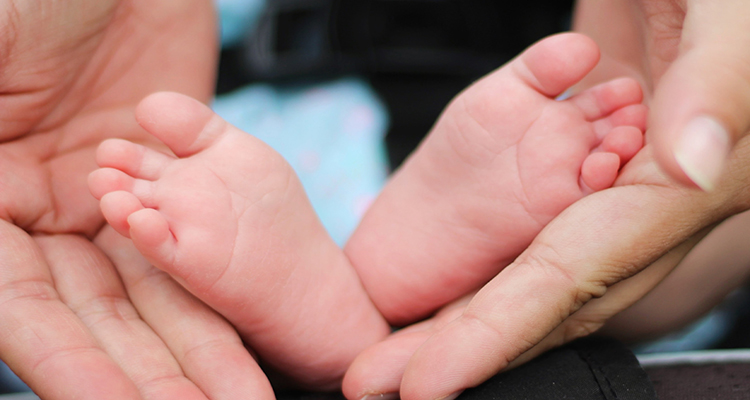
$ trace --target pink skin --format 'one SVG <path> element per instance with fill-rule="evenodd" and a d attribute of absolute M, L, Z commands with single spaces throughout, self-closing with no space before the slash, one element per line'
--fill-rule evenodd
<path fill-rule="evenodd" d="M 555 101 L 557 97 L 593 69 L 599 58 L 598 48 L 589 38 L 575 34 L 562 34 L 543 40 L 506 65 L 469 88 L 450 104 L 428 137 L 392 179 L 366 215 L 345 249 L 376 306 L 391 324 L 404 325 L 426 317 L 441 306 L 481 286 L 516 258 L 546 224 L 566 208 L 587 194 L 611 187 L 621 167 L 642 148 L 646 114 L 639 83 L 629 78 L 616 79 L 583 92 L 565 101 Z"/>
<path fill-rule="evenodd" d="M 105 219 L 120 233 L 131 238 L 138 250 L 156 266 L 170 274 L 192 293 L 225 316 L 263 360 L 307 388 L 336 389 L 347 367 L 357 354 L 389 333 L 388 326 L 371 303 L 343 253 L 329 237 L 314 213 L 292 168 L 276 153 L 257 139 L 229 125 L 198 101 L 173 93 L 159 93 L 144 99 L 135 113 L 141 126 L 167 145 L 176 155 L 163 153 L 123 140 L 105 141 L 98 150 L 97 161 L 102 168 L 92 173 L 89 182 L 92 193 L 100 200 Z"/>
<path fill-rule="evenodd" d="M 294 173 L 279 155 L 253 137 L 228 125 L 201 103 L 173 93 L 159 93 L 144 100 L 135 113 L 142 127 L 169 147 L 175 155 L 162 153 L 119 139 L 102 143 L 96 157 L 101 168 L 90 175 L 90 191 L 101 200 L 102 213 L 115 230 L 131 238 L 140 252 L 202 300 L 225 316 L 265 361 L 310 388 L 335 389 L 345 369 L 358 353 L 388 335 L 387 325 L 366 295 L 345 255 L 332 242 L 314 214 Z M 579 35 L 560 35 L 538 44 L 512 63 L 472 87 L 449 107 L 429 138 L 388 187 L 347 248 L 376 301 L 390 321 L 406 322 L 455 298 L 483 282 L 513 258 L 549 220 L 583 195 L 612 186 L 621 166 L 641 148 L 644 113 L 639 86 L 631 79 L 616 80 L 559 103 L 553 99 L 581 78 L 596 64 L 598 57 L 594 43 Z M 426 274 L 440 273 L 457 284 L 455 290 L 441 297 L 393 298 L 414 308 L 407 316 L 396 316 L 381 299 L 390 292 L 372 280 L 372 267 L 382 259 L 362 260 L 372 253 L 369 246 L 377 243 L 379 255 L 395 256 L 402 262 L 410 261 L 403 251 L 406 243 L 414 249 L 426 249 L 432 259 L 446 258 L 447 263 L 432 270 L 411 264 L 402 277 L 388 276 L 418 294 L 408 282 L 409 273 L 425 274 L 426 291 L 439 289 L 440 280 Z M 435 237 L 413 235 L 400 225 L 410 223 L 444 235 Z M 478 255 L 462 265 L 467 273 L 446 269 L 468 252 Z M 370 231 L 370 240 L 384 233 L 406 241 L 374 243 L 365 239 Z M 373 223 L 382 212 L 394 212 L 380 223 Z M 394 209 L 393 204 L 410 204 L 410 210 Z M 503 243 L 502 254 L 498 254 L 496 243 Z"/>
<path fill-rule="evenodd" d="M 98 202 L 91 196 L 85 179 L 96 167 L 95 150 L 105 138 L 118 137 L 146 143 L 155 141 L 134 122 L 133 109 L 148 94 L 162 90 L 175 90 L 208 101 L 212 96 L 215 79 L 217 32 L 212 0 L 0 0 L 0 140 L 0 299 L 0 358 L 44 400 L 236 399 L 251 393 L 254 399 L 267 400 L 275 398 L 269 382 L 227 321 L 178 285 L 164 273 L 154 269 L 126 239 L 110 240 L 104 238 L 121 236 L 105 226 Z"/>
<path fill-rule="evenodd" d="M 665 174 L 678 183 L 711 191 L 719 184 L 733 147 L 750 132 L 750 32 L 747 28 L 750 1 L 666 0 L 604 1 L 596 0 L 577 0 L 574 28 L 594 38 L 604 49 L 603 61 L 587 79 L 589 84 L 625 74 L 636 77 L 645 85 L 651 110 L 648 136 L 656 160 Z"/>
<path fill-rule="evenodd" d="M 435 330 L 411 357 L 407 366 L 377 364 L 377 357 L 357 360 L 345 379 L 344 390 L 351 396 L 398 392 L 405 400 L 450 398 L 460 390 L 476 385 L 508 366 L 527 360 L 545 350 L 598 330 L 607 320 L 642 298 L 646 301 L 638 306 L 669 312 L 671 308 L 642 297 L 656 286 L 663 296 L 667 286 L 658 285 L 665 276 L 689 279 L 670 286 L 691 298 L 718 295 L 728 287 L 724 280 L 731 272 L 714 273 L 720 260 L 710 257 L 698 267 L 710 271 L 702 275 L 671 269 L 715 224 L 732 215 L 748 209 L 750 144 L 747 137 L 739 141 L 728 159 L 704 142 L 692 161 L 703 161 L 704 172 L 723 172 L 711 193 L 701 193 L 668 181 L 668 176 L 686 184 L 698 184 L 676 163 L 675 146 L 692 117 L 715 117 L 735 140 L 748 132 L 748 38 L 747 1 L 665 0 L 608 1 L 579 0 L 577 28 L 594 35 L 610 56 L 590 82 L 598 82 L 623 74 L 638 76 L 650 92 L 649 134 L 652 141 L 625 167 L 613 189 L 598 192 L 572 205 L 541 232 L 527 250 L 480 291 L 458 318 Z M 389 344 L 388 352 L 413 353 L 416 332 L 400 350 L 395 336 L 379 345 Z M 646 321 L 636 315 L 632 321 L 658 328 L 665 320 Z M 681 306 L 671 309 L 684 316 L 690 304 L 668 297 Z M 697 283 L 706 293 L 687 291 L 691 281 Z M 399 374 L 386 379 L 373 376 L 381 371 Z M 712 161 L 726 161 L 725 171 L 718 170 Z M 370 368 L 369 382 L 359 373 Z M 386 380 L 395 386 L 376 386 Z M 733 282 L 742 283 L 740 273 Z"/>

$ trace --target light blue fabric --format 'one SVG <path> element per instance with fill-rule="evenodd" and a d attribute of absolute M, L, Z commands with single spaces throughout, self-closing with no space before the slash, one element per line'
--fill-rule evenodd
<path fill-rule="evenodd" d="M 222 46 L 231 46 L 241 43 L 246 34 L 253 29 L 257 21 L 266 2 L 265 0 L 215 0 L 218 9 L 220 20 Z"/>
<path fill-rule="evenodd" d="M 32 390 L 22 382 L 10 369 L 6 364 L 0 362 L 0 386 L 4 391 L 15 392 L 27 392 Z"/>
<path fill-rule="evenodd" d="M 346 78 L 323 84 L 281 88 L 263 84 L 253 85 L 217 98 L 214 104 L 215 111 L 230 123 L 264 141 L 285 157 L 298 174 L 316 212 L 331 235 L 338 244 L 343 245 L 357 224 L 363 213 L 382 188 L 389 172 L 383 138 L 389 125 L 386 110 L 367 83 L 355 78 Z"/>
<path fill-rule="evenodd" d="M 383 141 L 388 125 L 387 112 L 369 85 L 355 77 L 324 84 L 299 86 L 292 88 L 278 88 L 268 85 L 253 85 L 216 99 L 214 106 L 217 113 L 239 128 L 259 138 L 270 145 L 289 161 L 299 176 L 317 213 L 336 242 L 342 245 L 355 227 L 364 211 L 383 186 L 388 170 L 387 158 Z M 216 0 L 222 27 L 222 46 L 229 46 L 239 43 L 253 29 L 267 0 Z"/>

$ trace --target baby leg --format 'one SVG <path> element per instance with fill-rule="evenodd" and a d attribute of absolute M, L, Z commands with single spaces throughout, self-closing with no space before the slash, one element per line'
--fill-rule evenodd
<path fill-rule="evenodd" d="M 90 175 L 91 192 L 101 200 L 102 211 L 109 222 L 118 232 L 131 238 L 136 246 L 154 265 L 170 274 L 196 296 L 227 318 L 264 361 L 310 388 L 329 389 L 337 387 L 346 367 L 361 350 L 387 335 L 390 330 L 370 301 L 344 254 L 329 237 L 311 207 L 300 183 L 291 168 L 277 153 L 255 138 L 229 125 L 200 102 L 175 93 L 161 93 L 147 97 L 135 113 L 142 127 L 164 143 L 172 152 L 160 152 L 124 140 L 109 140 L 100 145 L 97 157 L 101 168 Z"/>
<path fill-rule="evenodd" d="M 611 187 L 621 167 L 642 147 L 646 113 L 639 84 L 632 79 L 619 79 L 589 90 L 564 101 L 555 100 L 558 96 L 585 76 L 597 63 L 599 54 L 595 43 L 582 35 L 562 34 L 545 39 L 533 46 L 517 58 L 464 91 L 448 106 L 432 131 L 392 179 L 366 215 L 345 249 L 377 307 L 392 324 L 401 325 L 423 318 L 439 307 L 482 285 L 519 255 L 546 224 L 571 204 L 589 193 Z"/>

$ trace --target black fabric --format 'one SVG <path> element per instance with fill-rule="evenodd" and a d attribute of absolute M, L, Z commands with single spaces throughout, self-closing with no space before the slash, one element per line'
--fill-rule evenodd
<path fill-rule="evenodd" d="M 750 399 L 750 362 L 742 364 L 690 365 L 678 365 L 646 369 L 660 400 L 710 400 L 714 399 L 727 400 Z"/>
<path fill-rule="evenodd" d="M 591 338 L 591 339 L 575 342 L 570 346 L 590 368 L 606 400 L 621 399 L 643 399 L 656 398 L 655 393 L 647 375 L 640 365 L 634 354 L 617 341 L 611 339 Z"/>
<path fill-rule="evenodd" d="M 497 376 L 476 388 L 465 391 L 460 398 L 464 400 L 492 400 L 509 399 L 538 400 L 561 399 L 594 400 L 649 400 L 657 398 L 650 381 L 633 354 L 621 344 L 611 339 L 593 338 L 578 341 L 559 349 L 550 352 L 525 365 Z"/>
<path fill-rule="evenodd" d="M 646 374 L 633 354 L 619 342 L 609 339 L 591 338 L 577 341 L 567 346 L 552 351 L 518 368 L 498 375 L 478 387 L 466 390 L 458 400 L 551 400 L 558 399 L 581 400 L 652 400 L 657 399 L 654 389 Z M 344 400 L 340 394 L 279 394 L 279 400 Z"/>
<path fill-rule="evenodd" d="M 617 341 L 606 339 L 584 339 L 548 353 L 518 368 L 498 375 L 478 387 L 466 390 L 458 399 L 463 400 L 553 400 L 557 399 L 580 400 L 651 400 L 657 398 L 650 381 L 632 353 Z M 731 399 L 750 398 L 750 364 L 739 365 L 663 368 L 650 371 L 662 400 L 681 399 Z M 346 400 L 340 393 L 277 393 L 277 400 Z"/>
<path fill-rule="evenodd" d="M 249 36 L 244 46 L 246 71 L 249 77 L 265 80 L 358 73 L 367 74 L 422 74 L 452 76 L 475 76 L 483 74 L 519 52 L 529 43 L 558 30 L 563 26 L 571 6 L 571 0 L 527 0 L 523 2 L 489 0 L 321 0 L 268 0 L 253 34 Z"/>

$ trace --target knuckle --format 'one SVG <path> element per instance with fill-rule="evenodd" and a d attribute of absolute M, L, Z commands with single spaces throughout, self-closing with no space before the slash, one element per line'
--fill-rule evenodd
<path fill-rule="evenodd" d="M 139 316 L 128 299 L 121 296 L 100 296 L 78 305 L 73 305 L 71 307 L 77 316 L 90 328 L 113 321 L 119 323 L 140 320 Z"/>
<path fill-rule="evenodd" d="M 608 286 L 607 282 L 615 282 L 620 279 L 614 279 L 608 271 L 617 271 L 617 276 L 622 274 L 622 268 L 609 266 L 605 267 L 597 266 L 590 270 L 584 260 L 576 260 L 572 262 L 553 245 L 538 240 L 523 256 L 519 261 L 526 268 L 536 269 L 537 273 L 558 281 L 563 281 L 571 300 L 571 309 L 560 310 L 567 315 L 573 313 L 590 300 L 605 295 Z"/>
<path fill-rule="evenodd" d="M 0 309 L 16 307 L 11 303 L 27 301 L 52 301 L 59 300 L 58 294 L 51 282 L 41 279 L 26 279 L 11 282 L 0 285 Z"/>
<path fill-rule="evenodd" d="M 563 326 L 563 342 L 567 343 L 583 337 L 589 336 L 599 330 L 603 326 L 603 322 L 599 320 L 578 318 L 574 316 L 569 319 L 566 322 Z"/>

